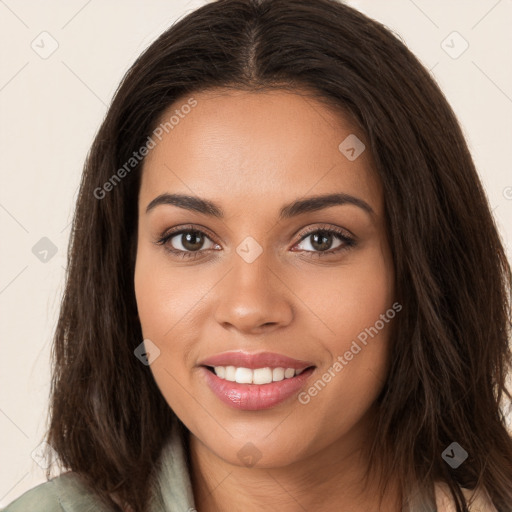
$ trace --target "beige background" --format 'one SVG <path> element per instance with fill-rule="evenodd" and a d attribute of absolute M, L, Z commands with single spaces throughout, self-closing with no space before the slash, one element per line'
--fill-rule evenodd
<path fill-rule="evenodd" d="M 0 508 L 44 480 L 44 471 L 30 456 L 42 440 L 49 387 L 49 351 L 62 291 L 69 227 L 84 159 L 119 81 L 141 51 L 177 19 L 206 2 L 199 0 L 153 0 L 149 2 L 130 0 L 74 0 L 70 1 L 0 0 L 0 128 L 1 154 L 0 225 L 1 233 L 0 300 L 2 357 L 0 363 Z M 512 215 L 512 70 L 510 64 L 512 44 L 512 0 L 387 0 L 354 0 L 347 2 L 391 28 L 432 72 L 461 121 L 511 259 Z M 56 254 L 48 253 L 44 263 L 31 250 L 44 236 L 55 246 Z M 43 53 L 52 50 L 52 44 L 59 47 L 49 57 Z"/>

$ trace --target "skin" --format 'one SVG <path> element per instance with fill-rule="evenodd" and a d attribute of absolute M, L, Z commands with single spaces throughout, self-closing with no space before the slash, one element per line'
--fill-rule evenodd
<path fill-rule="evenodd" d="M 386 324 L 309 403 L 302 405 L 295 396 L 269 410 L 241 411 L 223 404 L 206 385 L 199 363 L 209 356 L 230 350 L 269 351 L 312 362 L 316 367 L 306 389 L 327 371 L 364 329 L 372 326 L 394 303 L 394 268 L 384 222 L 384 200 L 381 186 L 373 172 L 370 151 L 366 150 L 354 161 L 349 161 L 337 147 L 350 133 L 366 140 L 344 116 L 311 97 L 285 91 L 248 92 L 217 90 L 193 95 L 198 104 L 146 156 L 140 189 L 137 257 L 134 283 L 143 336 L 159 347 L 160 354 L 149 367 L 166 401 L 191 432 L 192 479 L 196 508 L 202 512 L 278 510 L 285 512 L 308 510 L 399 511 L 401 505 L 397 482 L 393 481 L 380 507 L 374 478 L 363 488 L 362 476 L 367 464 L 362 449 L 373 436 L 368 423 L 375 411 L 374 403 L 387 377 L 391 322 Z M 365 201 L 373 210 L 373 215 L 352 204 L 337 205 L 278 221 L 279 208 L 295 200 L 335 192 L 347 193 Z M 169 229 L 190 224 L 206 233 L 198 258 L 180 259 L 155 242 Z M 225 211 L 223 220 L 172 205 L 159 205 L 145 213 L 150 202 L 161 193 L 182 193 L 212 200 Z M 312 236 L 302 236 L 307 227 L 342 228 L 358 242 L 340 253 L 321 256 Z M 250 264 L 235 251 L 248 235 L 257 241 L 264 252 Z M 247 467 L 237 454 L 250 441 L 261 455 L 255 466 Z M 183 235 L 176 235 L 166 245 L 192 252 Z M 168 119 L 187 99 L 173 104 L 161 119 Z M 326 251 L 345 245 L 335 235 Z"/>

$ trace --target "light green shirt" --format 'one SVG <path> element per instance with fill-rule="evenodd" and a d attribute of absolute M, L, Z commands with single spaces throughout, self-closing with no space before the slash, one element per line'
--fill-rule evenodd
<path fill-rule="evenodd" d="M 73 472 L 67 472 L 35 487 L 26 492 L 3 509 L 0 512 L 101 512 L 106 510 L 104 505 L 100 503 L 97 497 L 83 485 Z M 181 436 L 173 435 L 168 444 L 164 446 L 158 471 L 154 483 L 154 492 L 150 512 L 195 512 L 192 488 L 185 457 Z"/>

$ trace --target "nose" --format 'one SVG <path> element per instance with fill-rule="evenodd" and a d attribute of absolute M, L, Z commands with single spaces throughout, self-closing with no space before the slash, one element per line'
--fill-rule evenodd
<path fill-rule="evenodd" d="M 263 254 L 250 264 L 236 255 L 231 269 L 216 288 L 217 306 L 215 310 L 215 320 L 226 329 L 235 329 L 246 334 L 255 334 L 272 331 L 283 327 L 291 323 L 294 312 L 292 299 L 294 295 L 286 285 L 283 276 L 279 275 L 279 270 L 269 267 L 269 261 Z"/>

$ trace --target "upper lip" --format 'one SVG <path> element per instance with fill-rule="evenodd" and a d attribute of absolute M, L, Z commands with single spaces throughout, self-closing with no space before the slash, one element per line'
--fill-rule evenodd
<path fill-rule="evenodd" d="M 275 368 L 280 367 L 284 368 L 303 369 L 313 365 L 313 363 L 288 357 L 280 354 L 268 352 L 251 353 L 240 351 L 231 351 L 218 354 L 205 359 L 199 364 L 203 366 L 229 366 L 242 367 L 252 369 L 268 367 Z"/>

